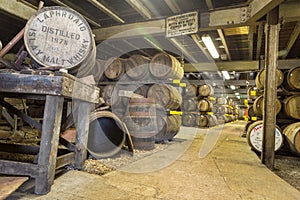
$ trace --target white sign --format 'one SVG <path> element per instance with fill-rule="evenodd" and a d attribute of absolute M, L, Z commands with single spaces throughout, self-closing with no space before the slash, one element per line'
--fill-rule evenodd
<path fill-rule="evenodd" d="M 166 20 L 166 37 L 172 37 L 176 36 L 192 34 L 198 32 L 198 13 L 196 10 L 195 12 L 191 12 L 183 14 L 170 17 L 169 16 Z"/>

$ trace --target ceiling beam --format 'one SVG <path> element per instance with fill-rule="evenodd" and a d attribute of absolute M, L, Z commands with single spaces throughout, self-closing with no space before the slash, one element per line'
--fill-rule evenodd
<path fill-rule="evenodd" d="M 262 38 L 263 38 L 264 24 L 262 23 L 261 22 L 258 26 L 257 40 L 256 51 L 256 60 L 259 60 L 259 58 L 261 54 Z"/>
<path fill-rule="evenodd" d="M 224 47 L 226 53 L 229 61 L 231 61 L 231 57 L 227 44 L 224 34 L 222 30 L 223 29 L 217 29 L 218 34 Z"/>
<path fill-rule="evenodd" d="M 248 5 L 249 12 L 248 14 L 250 15 L 248 20 L 246 21 L 251 22 L 255 22 L 257 21 L 268 13 L 274 8 L 283 2 L 285 0 L 254 0 Z"/>
<path fill-rule="evenodd" d="M 169 38 L 169 40 L 173 45 L 175 47 L 181 52 L 184 54 L 184 58 L 185 58 L 191 63 L 197 63 L 197 60 L 189 53 L 191 52 L 188 52 L 186 48 L 185 48 L 174 38 Z"/>
<path fill-rule="evenodd" d="M 35 14 L 37 10 L 35 9 L 31 6 L 25 4 L 17 0 L 9 0 L 11 1 L 4 0 L 0 0 L 0 10 L 15 16 L 24 20 L 28 20 L 31 16 Z"/>
<path fill-rule="evenodd" d="M 257 61 L 225 61 L 223 62 L 207 62 L 191 64 L 188 63 L 184 65 L 184 71 L 187 72 L 194 72 L 213 71 L 223 71 L 221 70 L 230 71 L 253 71 L 258 70 L 259 66 L 259 62 Z"/>
<path fill-rule="evenodd" d="M 279 8 L 279 17 L 282 18 L 284 23 L 294 21 L 300 21 L 299 3 L 299 0 L 295 1 L 292 1 L 286 2 L 280 5 Z"/>
<path fill-rule="evenodd" d="M 181 10 L 179 6 L 176 2 L 177 1 L 171 0 L 164 0 L 165 2 L 171 10 L 173 13 L 177 13 L 181 12 Z"/>
<path fill-rule="evenodd" d="M 246 86 L 248 83 L 248 86 L 255 86 L 255 80 L 224 80 L 226 81 L 220 80 L 184 80 L 184 82 L 187 82 L 191 84 L 195 84 L 199 85 L 206 84 L 214 85 L 215 84 L 221 87 L 222 86 L 228 86 L 232 85 L 239 86 Z"/>
<path fill-rule="evenodd" d="M 253 39 L 254 33 L 254 28 L 253 26 L 249 26 L 248 40 L 249 52 L 249 60 L 253 60 L 253 41 L 254 43 Z"/>
<path fill-rule="evenodd" d="M 104 12 L 105 13 L 109 16 L 116 21 L 120 23 L 125 23 L 125 21 L 114 12 L 106 6 L 98 1 L 99 0 L 88 0 L 88 2 L 89 2 L 97 8 Z"/>
<path fill-rule="evenodd" d="M 84 18 L 91 24 L 97 27 L 101 27 L 101 25 L 88 17 L 84 14 L 82 13 L 85 13 L 85 11 L 80 7 L 72 3 L 68 2 L 68 5 L 64 3 L 59 0 L 50 0 L 53 2 L 57 4 L 58 5 L 70 8 L 76 10 L 76 11 L 81 13 L 81 15 L 83 15 Z"/>
<path fill-rule="evenodd" d="M 141 1 L 135 0 L 124 0 L 134 9 L 146 20 L 148 20 L 152 18 L 152 17 L 151 13 L 147 7 L 145 7 Z"/>
<path fill-rule="evenodd" d="M 194 41 L 201 51 L 206 57 L 208 60 L 213 62 L 213 60 L 211 56 L 208 52 L 200 43 L 200 39 L 198 34 L 192 34 L 191 36 Z"/>
<path fill-rule="evenodd" d="M 284 59 L 286 58 L 292 48 L 300 33 L 300 22 L 298 22 L 295 27 L 289 39 L 289 41 L 285 49 L 285 52 L 282 57 Z"/>
<path fill-rule="evenodd" d="M 210 9 L 210 11 L 214 9 L 213 5 L 212 0 L 205 0 L 206 4 L 208 8 L 209 11 Z"/>
<path fill-rule="evenodd" d="M 126 40 L 122 40 L 122 42 L 123 42 L 134 49 L 139 51 L 140 52 L 144 55 L 148 57 L 151 57 L 151 55 L 145 51 L 139 48 Z"/>

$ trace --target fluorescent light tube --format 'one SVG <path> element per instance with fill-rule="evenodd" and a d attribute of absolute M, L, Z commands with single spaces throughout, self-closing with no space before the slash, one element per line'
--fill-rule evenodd
<path fill-rule="evenodd" d="M 207 48 L 212 57 L 215 59 L 219 58 L 220 56 L 210 36 L 206 34 L 207 35 L 203 35 L 201 38 L 203 42 Z"/>
<path fill-rule="evenodd" d="M 234 90 L 236 89 L 235 85 L 230 85 L 230 87 L 233 91 Z"/>
<path fill-rule="evenodd" d="M 230 76 L 228 72 L 229 71 L 222 71 L 223 76 L 226 80 L 230 80 Z"/>

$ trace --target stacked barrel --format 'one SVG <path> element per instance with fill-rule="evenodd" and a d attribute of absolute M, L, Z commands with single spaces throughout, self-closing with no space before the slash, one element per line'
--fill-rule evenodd
<path fill-rule="evenodd" d="M 104 76 L 99 83 L 100 87 L 103 87 L 102 91 L 102 95 L 106 105 L 110 106 L 113 112 L 125 122 L 133 139 L 133 142 L 136 149 L 150 150 L 154 148 L 153 141 L 160 142 L 172 139 L 179 131 L 181 124 L 181 115 L 170 115 L 170 111 L 179 110 L 182 103 L 182 96 L 178 89 L 172 84 L 172 80 L 179 80 L 183 78 L 184 73 L 180 62 L 174 56 L 164 53 L 159 53 L 150 58 L 140 55 L 133 55 L 126 59 L 116 58 L 112 58 L 106 61 L 103 66 L 104 68 L 103 74 Z M 134 115 L 140 113 L 129 111 L 133 106 L 137 106 L 137 102 L 147 102 L 153 106 L 154 105 L 155 111 L 143 112 L 142 113 L 149 113 L 143 117 Z M 143 126 L 148 123 L 147 127 Z M 142 128 L 137 127 L 142 126 Z"/>
<path fill-rule="evenodd" d="M 228 100 L 227 98 L 223 97 L 218 97 L 216 103 L 216 109 L 215 107 L 217 119 L 219 124 L 223 124 L 226 123 L 231 122 L 237 119 L 236 115 L 238 114 L 238 109 L 232 100 Z"/>
<path fill-rule="evenodd" d="M 278 140 L 278 147 L 282 147 L 285 142 L 286 146 L 292 151 L 290 152 L 300 155 L 300 122 L 299 124 L 300 116 L 300 83 L 299 79 L 300 75 L 300 67 L 295 67 L 285 71 L 277 70 L 276 75 L 277 97 L 275 110 L 277 115 L 276 120 L 277 128 L 274 136 L 279 137 L 279 132 L 285 140 Z M 255 100 L 253 106 L 253 110 L 257 116 L 262 118 L 264 110 L 264 95 L 259 95 Z M 255 81 L 257 87 L 260 91 L 261 94 L 263 93 L 265 72 L 266 71 L 262 70 L 258 74 Z M 254 125 L 250 125 L 247 131 L 247 137 L 251 139 L 252 133 L 256 128 Z M 250 139 L 248 139 L 250 145 L 253 149 L 253 145 Z"/>
<path fill-rule="evenodd" d="M 184 96 L 182 107 L 183 114 L 182 119 L 183 117 L 183 125 L 190 127 L 202 127 L 200 128 L 211 127 L 217 125 L 217 121 L 216 117 L 213 113 L 214 94 L 214 90 L 212 86 L 208 84 L 199 85 L 199 86 L 192 84 L 186 86 L 184 89 L 183 97 Z"/>

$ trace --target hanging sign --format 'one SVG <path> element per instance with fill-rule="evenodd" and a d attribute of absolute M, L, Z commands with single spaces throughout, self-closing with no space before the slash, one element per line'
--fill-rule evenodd
<path fill-rule="evenodd" d="M 198 13 L 196 10 L 195 12 L 191 12 L 179 15 L 173 16 L 166 18 L 166 37 L 172 37 L 176 36 L 192 34 L 198 32 Z"/>

